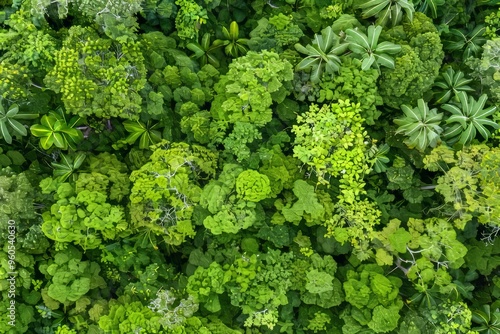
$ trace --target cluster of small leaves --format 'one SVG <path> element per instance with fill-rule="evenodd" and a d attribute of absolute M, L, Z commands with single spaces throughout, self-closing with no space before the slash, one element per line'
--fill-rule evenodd
<path fill-rule="evenodd" d="M 91 27 L 72 26 L 68 32 L 68 36 L 63 42 L 63 46 L 55 53 L 55 66 L 47 75 L 44 81 L 48 88 L 62 95 L 61 99 L 67 111 L 81 116 L 94 115 L 104 118 L 119 117 L 130 119 L 137 119 L 141 109 L 142 99 L 138 92 L 145 86 L 145 72 L 144 59 L 140 50 L 140 44 L 125 36 L 114 41 L 100 37 Z"/>
<path fill-rule="evenodd" d="M 50 207 L 50 211 L 46 211 L 42 215 L 44 221 L 42 229 L 47 237 L 61 243 L 67 243 L 71 242 L 80 246 L 85 249 L 92 249 L 97 247 L 105 240 L 111 240 L 129 235 L 124 207 L 118 204 L 129 193 L 129 183 L 126 172 L 127 168 L 112 155 L 108 153 L 104 153 L 89 159 L 89 173 L 80 173 L 74 182 L 63 182 L 59 179 L 49 178 L 44 179 L 40 184 L 43 193 L 52 195 L 56 202 Z"/>
<path fill-rule="evenodd" d="M 146 229 L 157 235 L 162 236 L 167 244 L 178 245 L 185 241 L 186 237 L 194 237 L 195 234 L 191 218 L 195 204 L 199 202 L 202 190 L 199 183 L 205 178 L 214 175 L 217 158 L 217 154 L 203 147 L 195 145 L 191 146 L 184 143 L 170 143 L 165 140 L 151 147 L 153 151 L 149 161 L 138 170 L 132 172 L 130 179 L 133 184 L 130 196 L 130 206 L 131 224 L 134 230 Z"/>
<path fill-rule="evenodd" d="M 490 224 L 496 227 L 500 222 L 499 209 L 496 200 L 496 190 L 499 186 L 496 180 L 497 172 L 497 163 L 500 153 L 497 148 L 490 148 L 484 144 L 480 145 L 472 145 L 456 152 L 449 148 L 444 146 L 437 147 L 424 159 L 425 167 L 432 171 L 438 171 L 442 173 L 437 180 L 436 191 L 441 194 L 447 206 L 444 212 L 453 218 L 454 224 L 459 228 L 463 229 L 466 223 L 474 216 L 482 224 Z"/>
<path fill-rule="evenodd" d="M 355 103 L 348 100 L 339 100 L 338 103 L 320 106 L 312 104 L 309 111 L 297 117 L 298 125 L 293 126 L 292 131 L 295 135 L 294 156 L 311 169 L 317 177 L 319 183 L 326 184 L 331 176 L 340 178 L 345 186 L 345 192 L 353 192 L 352 196 L 356 197 L 363 193 L 363 176 L 370 171 L 365 161 L 365 152 L 366 148 L 365 141 L 367 135 L 363 125 L 364 120 L 361 116 L 361 107 L 359 103 Z M 352 195 L 345 193 L 345 197 Z M 360 186 L 355 188 L 354 183 Z"/>
<path fill-rule="evenodd" d="M 417 100 L 423 96 L 432 86 L 435 79 L 438 75 L 444 56 L 442 43 L 437 30 L 432 22 L 430 18 L 421 13 L 416 13 L 413 22 L 404 22 L 402 26 L 397 26 L 389 30 L 386 37 L 388 40 L 401 45 L 401 52 L 395 59 L 395 64 L 394 69 L 383 70 L 380 79 L 379 91 L 384 101 L 384 104 L 394 108 L 399 108 L 401 104 L 411 105 L 415 105 Z"/>

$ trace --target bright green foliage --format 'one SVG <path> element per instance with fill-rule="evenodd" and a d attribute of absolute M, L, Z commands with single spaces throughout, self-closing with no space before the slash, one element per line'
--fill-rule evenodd
<path fill-rule="evenodd" d="M 500 10 L 493 12 L 487 16 L 486 16 L 484 20 L 486 24 L 484 34 L 491 40 L 498 37 L 498 32 L 500 29 Z"/>
<path fill-rule="evenodd" d="M 484 94 L 476 101 L 472 96 L 468 96 L 465 92 L 461 91 L 457 95 L 460 102 L 460 106 L 449 104 L 444 104 L 443 109 L 453 114 L 445 120 L 447 124 L 453 124 L 442 134 L 445 138 L 449 139 L 451 143 L 457 142 L 462 145 L 468 145 L 476 136 L 476 132 L 480 133 L 482 137 L 486 140 L 491 136 L 491 133 L 486 126 L 491 127 L 494 129 L 499 129 L 500 125 L 487 117 L 491 116 L 496 110 L 496 106 L 492 106 L 483 110 L 488 97 Z"/>
<path fill-rule="evenodd" d="M 102 38 L 91 28 L 87 27 L 74 26 L 69 29 L 67 38 L 63 41 L 63 47 L 55 53 L 55 66 L 48 74 L 44 81 L 51 90 L 62 94 L 62 100 L 67 111 L 81 116 L 94 115 L 104 118 L 117 117 L 132 119 L 137 119 L 140 112 L 142 99 L 138 93 L 145 85 L 145 72 L 144 59 L 140 51 L 140 43 L 123 36 L 114 41 Z"/>
<path fill-rule="evenodd" d="M 270 192 L 269 181 L 266 176 L 254 171 L 259 176 L 248 179 L 244 176 L 240 178 L 241 174 L 245 173 L 240 165 L 232 164 L 226 164 L 222 172 L 217 180 L 213 180 L 204 187 L 200 197 L 200 205 L 208 210 L 211 213 L 203 221 L 203 225 L 215 235 L 223 233 L 237 233 L 242 229 L 246 229 L 263 220 L 264 214 L 260 205 L 255 202 L 262 200 L 257 196 L 268 196 Z M 265 180 L 267 178 L 267 191 L 254 194 L 250 193 L 251 199 L 234 194 L 236 188 L 236 193 L 246 194 L 247 186 L 252 186 L 254 181 L 260 182 Z M 238 186 L 238 179 L 241 184 Z"/>
<path fill-rule="evenodd" d="M 56 39 L 46 32 L 48 31 L 34 25 L 28 11 L 20 10 L 13 14 L 4 22 L 10 29 L 0 32 L 0 50 L 4 51 L 1 55 L 0 60 L 6 61 L 13 66 L 25 66 L 31 70 L 38 80 L 42 79 L 46 72 L 53 66 L 54 60 L 54 55 L 58 47 Z"/>
<path fill-rule="evenodd" d="M 341 61 L 339 57 L 341 55 L 347 50 L 348 44 L 346 43 L 340 43 L 340 37 L 334 33 L 331 27 L 328 27 L 322 30 L 321 35 L 315 34 L 313 45 L 309 44 L 305 47 L 298 43 L 295 44 L 295 48 L 298 52 L 308 55 L 296 67 L 297 70 L 309 70 L 311 73 L 310 80 L 314 83 L 320 83 L 323 72 L 333 75 L 339 70 Z"/>
<path fill-rule="evenodd" d="M 80 173 L 74 183 L 63 183 L 59 180 L 50 178 L 44 179 L 40 185 L 44 193 L 52 194 L 56 202 L 50 207 L 50 211 L 46 211 L 42 215 L 44 221 L 42 229 L 47 237 L 62 243 L 71 242 L 86 249 L 92 249 L 97 247 L 102 243 L 103 239 L 110 240 L 130 234 L 123 207 L 112 203 L 120 202 L 129 192 L 129 183 L 125 172 L 127 168 L 112 155 L 107 152 L 94 157 L 89 157 L 89 173 Z"/>
<path fill-rule="evenodd" d="M 273 222 L 278 223 L 281 219 L 277 218 L 283 216 L 284 221 L 290 222 L 298 225 L 304 218 L 308 225 L 320 224 L 325 216 L 325 209 L 319 199 L 314 187 L 303 180 L 296 180 L 294 183 L 293 192 L 298 201 L 285 203 L 280 198 L 275 202 L 275 206 L 282 214 L 276 213 L 273 218 Z"/>
<path fill-rule="evenodd" d="M 448 205 L 444 214 L 452 216 L 457 227 L 463 229 L 466 223 L 471 219 L 471 215 L 476 217 L 480 223 L 498 226 L 500 219 L 500 213 L 496 193 L 500 186 L 497 177 L 497 172 L 500 150 L 496 148 L 491 149 L 484 145 L 472 145 L 468 147 L 464 147 L 461 151 L 455 152 L 445 147 L 439 147 L 433 150 L 431 154 L 424 159 L 425 167 L 433 171 L 439 170 L 445 174 L 438 177 L 436 191 L 442 195 L 444 200 Z"/>
<path fill-rule="evenodd" d="M 364 71 L 372 67 L 379 69 L 382 66 L 393 69 L 394 67 L 394 59 L 387 54 L 398 54 L 401 50 L 401 46 L 395 44 L 387 41 L 379 43 L 379 38 L 382 31 L 382 26 L 374 26 L 372 25 L 368 27 L 366 35 L 357 29 L 346 29 L 346 41 L 350 50 L 358 57 L 360 57 L 362 61 L 361 68 Z"/>
<path fill-rule="evenodd" d="M 32 327 L 36 317 L 35 312 L 33 306 L 22 303 L 17 302 L 15 306 L 16 310 L 16 318 L 15 327 L 9 324 L 10 318 L 9 319 L 10 312 L 9 308 L 10 306 L 10 302 L 9 298 L 3 298 L 0 302 L 0 315 L 2 320 L 0 322 L 0 330 L 1 332 L 10 334 L 25 333 Z"/>
<path fill-rule="evenodd" d="M 99 328 L 107 332 L 114 333 L 138 333 L 142 334 L 153 333 L 164 333 L 160 332 L 161 326 L 161 315 L 154 312 L 149 308 L 138 301 L 133 301 L 131 297 L 125 295 L 116 300 L 109 301 L 109 312 L 101 317 L 99 320 Z"/>
<path fill-rule="evenodd" d="M 66 119 L 67 117 L 62 109 L 59 109 L 55 111 L 51 111 L 46 115 L 42 116 L 39 124 L 35 124 L 30 127 L 30 130 L 33 136 L 40 138 L 39 146 L 45 150 L 49 150 L 53 146 L 61 149 L 68 150 L 68 149 L 75 150 L 77 144 L 83 140 L 83 134 L 80 130 L 76 128 L 82 121 L 81 117 L 77 116 L 72 117 L 68 122 Z"/>
<path fill-rule="evenodd" d="M 274 102 L 281 103 L 288 93 L 286 83 L 293 78 L 292 65 L 285 60 L 280 60 L 277 53 L 265 51 L 258 53 L 251 51 L 246 56 L 235 59 L 230 65 L 227 74 L 221 77 L 215 88 L 217 95 L 212 103 L 210 111 L 214 121 L 210 124 L 213 143 L 223 142 L 229 152 L 238 156 L 241 161 L 247 155 L 240 155 L 241 145 L 233 146 L 238 140 L 248 137 L 252 133 L 247 143 L 251 143 L 258 137 L 256 130 L 272 120 L 272 111 L 271 106 Z M 236 125 L 240 122 L 248 124 Z M 223 141 L 226 137 L 230 141 Z M 230 129 L 233 124 L 235 129 Z"/>
<path fill-rule="evenodd" d="M 270 149 L 265 151 L 265 158 L 261 158 L 262 166 L 259 170 L 260 173 L 265 175 L 269 178 L 270 182 L 271 193 L 268 197 L 275 198 L 284 189 L 292 189 L 294 185 L 294 181 L 300 178 L 299 163 L 297 159 L 291 156 L 285 155 L 279 145 L 275 145 Z"/>
<path fill-rule="evenodd" d="M 0 60 L 0 94 L 3 98 L 15 100 L 24 99 L 29 95 L 26 88 L 29 84 L 28 67 L 17 64 L 12 64 L 4 60 Z"/>
<path fill-rule="evenodd" d="M 176 27 L 177 31 L 178 37 L 182 39 L 196 39 L 198 36 L 198 32 L 201 26 L 201 24 L 206 23 L 207 18 L 207 11 L 201 6 L 195 2 L 191 0 L 176 0 L 175 4 L 179 6 L 175 22 Z"/>
<path fill-rule="evenodd" d="M 448 67 L 447 71 L 442 73 L 433 85 L 442 89 L 442 91 L 435 94 L 436 103 L 445 103 L 452 99 L 456 102 L 459 102 L 458 93 L 462 91 L 467 92 L 472 92 L 475 90 L 466 84 L 471 83 L 472 79 L 465 79 L 462 71 L 455 72 L 452 67 Z"/>
<path fill-rule="evenodd" d="M 67 307 L 80 299 L 90 290 L 98 288 L 102 288 L 106 285 L 104 279 L 99 275 L 100 269 L 98 263 L 87 261 L 82 261 L 82 253 L 78 251 L 75 247 L 69 246 L 66 250 L 57 252 L 54 256 L 54 259 L 49 261 L 49 263 L 40 267 L 40 271 L 48 278 L 50 279 L 50 283 L 42 290 L 42 294 L 45 294 L 57 302 L 61 303 Z"/>
<path fill-rule="evenodd" d="M 402 281 L 398 278 L 394 276 L 385 276 L 382 268 L 373 264 L 359 266 L 356 271 L 351 270 L 347 272 L 347 279 L 343 284 L 346 301 L 353 306 L 348 315 L 347 311 L 344 317 L 353 319 L 362 325 L 366 325 L 376 333 L 383 333 L 392 331 L 396 328 L 400 317 L 399 312 L 404 305 L 399 294 L 399 289 L 402 285 Z"/>
<path fill-rule="evenodd" d="M 296 288 L 301 291 L 301 300 L 307 304 L 314 304 L 327 309 L 341 304 L 344 300 L 344 293 L 342 289 L 342 285 L 339 279 L 333 276 L 337 270 L 337 264 L 331 256 L 326 256 L 322 257 L 315 253 L 309 259 L 311 264 L 307 271 L 305 277 L 298 278 L 300 285 Z M 295 265 L 296 266 L 302 261 L 298 260 Z"/>
<path fill-rule="evenodd" d="M 437 113 L 437 108 L 429 109 L 427 103 L 422 99 L 418 99 L 418 107 L 413 108 L 403 105 L 401 107 L 406 117 L 393 120 L 399 126 L 395 134 L 402 133 L 408 138 L 405 141 L 409 148 L 416 148 L 421 151 L 423 151 L 428 147 L 435 147 L 440 141 L 440 135 L 443 129 L 439 126 L 443 115 L 442 113 Z"/>
<path fill-rule="evenodd" d="M 236 180 L 236 191 L 239 197 L 245 200 L 253 202 L 258 202 L 268 197 L 271 191 L 269 179 L 266 175 L 260 174 L 259 172 L 252 170 L 246 170 L 239 174 Z"/>
<path fill-rule="evenodd" d="M 381 114 L 377 107 L 383 104 L 382 99 L 378 92 L 377 80 L 379 76 L 379 72 L 375 69 L 361 70 L 361 60 L 345 57 L 342 61 L 339 72 L 335 76 L 324 75 L 324 80 L 320 82 L 320 86 L 319 97 L 315 100 L 320 103 L 325 103 L 340 100 L 345 100 L 358 101 L 363 107 L 360 115 L 365 119 L 366 124 L 373 125 Z"/>
<path fill-rule="evenodd" d="M 299 40 L 304 34 L 295 21 L 292 15 L 287 16 L 280 12 L 278 15 L 272 16 L 268 20 L 265 16 L 259 20 L 256 28 L 250 32 L 249 36 L 251 37 L 248 42 L 248 47 L 254 51 L 259 51 L 263 49 L 270 49 L 280 53 L 287 47 L 291 46 L 298 42 Z"/>
<path fill-rule="evenodd" d="M 202 303 L 207 310 L 211 312 L 217 312 L 221 310 L 221 307 L 218 295 L 224 293 L 224 285 L 227 283 L 228 279 L 225 275 L 224 271 L 218 263 L 212 262 L 208 268 L 198 267 L 194 273 L 194 274 L 189 277 L 186 289 L 189 294 L 194 297 L 197 302 Z"/>
<path fill-rule="evenodd" d="M 398 26 L 388 31 L 388 39 L 393 42 L 401 45 L 401 52 L 395 59 L 395 68 L 391 69 L 383 70 L 380 79 L 379 91 L 383 98 L 385 104 L 393 108 L 399 108 L 401 104 L 411 105 L 415 105 L 418 99 L 422 97 L 432 86 L 436 77 L 438 76 L 444 55 L 442 48 L 442 44 L 437 30 L 430 19 L 422 13 L 415 13 L 415 17 L 413 21 L 403 23 L 403 26 Z"/>
<path fill-rule="evenodd" d="M 288 62 L 280 60 L 276 53 L 264 51 L 262 53 L 250 52 L 245 56 L 234 60 L 229 67 L 229 72 L 221 78 L 215 89 L 218 94 L 212 105 L 211 112 L 214 119 L 221 123 L 226 122 L 234 124 L 239 121 L 252 123 L 259 127 L 263 126 L 271 120 L 272 114 L 270 107 L 274 101 L 280 103 L 288 95 L 284 83 L 292 79 L 292 68 Z"/>
<path fill-rule="evenodd" d="M 327 184 L 330 177 L 340 177 L 345 185 L 345 196 L 357 196 L 364 191 L 357 189 L 350 184 L 355 183 L 362 187 L 362 177 L 369 172 L 369 168 L 365 161 L 365 152 L 366 148 L 365 141 L 366 134 L 364 130 L 360 104 L 340 99 L 337 104 L 323 105 L 320 109 L 317 105 L 311 104 L 309 111 L 297 117 L 298 125 L 293 125 L 292 132 L 296 135 L 294 145 L 294 156 L 311 168 L 318 178 L 318 183 Z"/>
<path fill-rule="evenodd" d="M 362 15 L 363 18 L 373 17 L 373 16 L 377 17 L 376 24 L 384 27 L 390 21 L 393 27 L 403 19 L 403 11 L 411 22 L 412 21 L 415 10 L 411 1 L 405 0 L 369 0 L 371 1 L 362 2 L 357 7 L 363 10 Z"/>
<path fill-rule="evenodd" d="M 448 272 L 447 268 L 457 269 L 465 263 L 464 258 L 467 253 L 467 249 L 461 242 L 457 240 L 457 234 L 452 224 L 443 219 L 435 218 L 431 218 L 424 220 L 410 218 L 408 225 L 408 231 L 411 236 L 411 240 L 407 244 L 407 253 L 403 257 L 401 254 L 397 260 L 398 268 L 405 272 L 408 278 L 414 282 L 419 293 L 411 298 L 414 303 L 421 301 L 426 306 L 428 290 L 435 285 L 440 289 L 438 291 L 444 294 L 449 294 L 457 290 L 457 286 L 452 283 L 452 278 Z"/>
<path fill-rule="evenodd" d="M 498 70 L 500 63 L 498 59 L 500 52 L 500 38 L 496 38 L 491 40 L 486 41 L 482 48 L 481 58 L 470 58 L 466 63 L 472 70 L 471 77 L 480 82 L 483 92 L 487 93 L 489 98 L 497 105 L 500 103 L 500 76 Z"/>
<path fill-rule="evenodd" d="M 380 219 L 381 213 L 376 206 L 376 204 L 366 199 L 353 202 L 339 202 L 335 204 L 335 211 L 333 217 L 325 222 L 328 231 L 326 235 L 334 238 L 342 244 L 348 241 L 351 243 L 358 253 L 357 255 L 360 260 L 365 260 L 369 254 L 367 253 L 370 240 L 373 238 L 374 227 L 380 223 Z"/>
<path fill-rule="evenodd" d="M 214 175 L 217 156 L 214 152 L 197 145 L 190 146 L 184 143 L 169 143 L 164 141 L 151 147 L 154 152 L 151 156 L 149 162 L 136 171 L 132 172 L 130 179 L 133 183 L 130 198 L 130 211 L 132 227 L 137 230 L 146 229 L 163 238 L 167 244 L 178 245 L 185 241 L 186 237 L 193 237 L 195 234 L 191 220 L 194 205 L 199 201 L 202 190 L 199 183 L 204 177 Z"/>

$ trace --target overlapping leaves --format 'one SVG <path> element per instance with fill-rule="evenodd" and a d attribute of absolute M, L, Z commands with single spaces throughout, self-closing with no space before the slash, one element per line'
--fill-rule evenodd
<path fill-rule="evenodd" d="M 439 125 L 443 115 L 442 113 L 437 113 L 437 108 L 429 109 L 427 103 L 422 99 L 418 99 L 418 106 L 413 109 L 405 105 L 401 106 L 401 107 L 406 117 L 394 120 L 394 121 L 399 127 L 395 133 L 402 133 L 408 137 L 404 142 L 411 148 L 417 147 L 416 148 L 421 151 L 428 147 L 435 147 L 440 139 L 440 135 L 443 130 Z"/>
<path fill-rule="evenodd" d="M 483 109 L 488 98 L 486 94 L 483 94 L 477 101 L 471 96 L 468 97 L 464 91 L 458 93 L 458 97 L 460 101 L 460 105 L 450 104 L 443 105 L 443 108 L 452 114 L 445 122 L 452 125 L 443 133 L 444 138 L 448 139 L 453 143 L 457 142 L 463 145 L 469 144 L 476 136 L 478 131 L 485 140 L 492 136 L 489 128 L 498 129 L 500 126 L 489 118 L 496 110 L 496 106 L 493 106 Z"/>
<path fill-rule="evenodd" d="M 348 46 L 351 51 L 356 55 L 361 57 L 362 61 L 362 70 L 367 70 L 373 66 L 377 68 L 381 65 L 393 69 L 395 65 L 394 60 L 389 54 L 395 54 L 401 51 L 401 46 L 395 44 L 387 41 L 378 43 L 379 38 L 382 31 L 382 26 L 368 26 L 367 35 L 357 29 L 347 29 L 346 31 Z"/>
<path fill-rule="evenodd" d="M 315 34 L 313 45 L 309 44 L 305 47 L 298 43 L 294 45 L 298 52 L 308 55 L 296 67 L 297 70 L 311 70 L 311 80 L 314 84 L 320 82 L 323 71 L 332 75 L 339 70 L 341 61 L 339 56 L 345 52 L 349 44 L 340 43 L 340 37 L 334 33 L 330 26 L 324 29 L 323 28 L 321 35 Z"/>

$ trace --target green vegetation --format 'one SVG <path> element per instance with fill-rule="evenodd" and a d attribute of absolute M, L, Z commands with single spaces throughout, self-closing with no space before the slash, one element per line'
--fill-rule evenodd
<path fill-rule="evenodd" d="M 0 0 L 0 333 L 82 334 L 310 334 L 406 334 L 500 334 L 500 4 L 490 0 L 227 0 Z"/>

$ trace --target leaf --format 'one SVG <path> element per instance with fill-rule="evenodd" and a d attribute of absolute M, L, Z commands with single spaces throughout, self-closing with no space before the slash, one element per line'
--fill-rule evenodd
<path fill-rule="evenodd" d="M 0 120 L 0 133 L 4 139 L 8 144 L 10 144 L 12 143 L 12 139 L 11 135 L 8 130 L 4 120 L 2 120 L 4 119 Z"/>
<path fill-rule="evenodd" d="M 13 129 L 16 133 L 22 136 L 26 136 L 27 135 L 27 131 L 23 124 L 22 124 L 14 119 L 8 119 L 9 124 Z"/>

